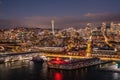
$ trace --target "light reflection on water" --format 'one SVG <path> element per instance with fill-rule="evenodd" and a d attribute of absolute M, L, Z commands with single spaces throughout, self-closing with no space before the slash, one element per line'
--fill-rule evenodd
<path fill-rule="evenodd" d="M 54 74 L 54 80 L 62 80 L 63 77 L 62 74 L 63 73 L 57 72 L 55 73 Z"/>
<path fill-rule="evenodd" d="M 116 80 L 119 78 L 120 78 L 120 74 L 118 73 L 113 73 L 113 79 Z"/>
<path fill-rule="evenodd" d="M 42 64 L 44 65 L 36 64 L 32 63 L 34 62 L 28 61 L 19 61 L 15 62 L 2 64 L 0 64 L 0 80 L 120 80 L 120 73 L 108 72 L 97 71 L 95 68 L 96 67 L 85 68 L 77 70 L 65 71 L 67 70 L 62 70 L 48 69 L 46 63 Z"/>

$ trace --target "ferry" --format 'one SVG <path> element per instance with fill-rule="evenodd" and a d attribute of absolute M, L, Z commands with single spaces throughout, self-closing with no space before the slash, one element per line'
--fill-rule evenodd
<path fill-rule="evenodd" d="M 67 70 L 76 69 L 87 67 L 99 64 L 101 63 L 101 60 L 98 58 L 91 58 L 77 59 L 69 59 L 65 60 L 67 59 L 62 59 L 58 57 L 56 58 L 54 58 L 47 62 L 48 66 L 48 68 L 59 69 L 63 69 Z"/>
<path fill-rule="evenodd" d="M 2 58 L 0 58 L 0 64 L 4 63 L 6 61 Z"/>

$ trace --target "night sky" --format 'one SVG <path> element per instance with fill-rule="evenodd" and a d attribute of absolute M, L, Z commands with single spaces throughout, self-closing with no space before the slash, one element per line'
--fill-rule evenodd
<path fill-rule="evenodd" d="M 79 25 L 78 23 L 93 21 L 109 21 L 107 20 L 114 21 L 119 21 L 120 19 L 120 14 L 119 16 L 120 10 L 120 0 L 0 0 L 0 18 L 1 22 L 0 22 L 2 25 L 3 21 L 1 20 L 4 20 L 4 24 L 5 24 L 5 20 L 13 20 L 12 22 L 16 21 L 16 20 L 20 21 L 24 21 L 22 23 L 30 25 L 35 25 L 45 27 L 50 25 L 50 21 L 51 19 L 55 19 L 57 27 L 58 26 L 63 26 L 63 25 L 67 26 L 73 25 L 71 26 Z"/>

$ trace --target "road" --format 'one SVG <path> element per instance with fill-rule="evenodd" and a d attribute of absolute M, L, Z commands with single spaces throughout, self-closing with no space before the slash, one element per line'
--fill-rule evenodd
<path fill-rule="evenodd" d="M 79 56 L 74 56 L 61 54 L 56 54 L 44 53 L 46 54 L 41 54 L 48 57 L 57 57 L 70 58 L 79 58 L 77 59 L 82 58 L 90 58 L 92 57 Z M 107 60 L 120 61 L 120 55 L 119 58 L 112 58 L 102 57 L 98 57 L 102 60 Z"/>

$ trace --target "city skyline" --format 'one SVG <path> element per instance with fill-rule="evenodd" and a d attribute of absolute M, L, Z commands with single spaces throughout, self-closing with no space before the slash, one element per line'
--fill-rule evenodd
<path fill-rule="evenodd" d="M 44 0 L 46 1 L 40 0 L 35 0 L 37 1 L 29 0 L 0 0 L 0 23 L 1 25 L 10 24 L 25 24 L 33 27 L 34 26 L 45 28 L 50 28 L 51 26 L 50 20 L 51 21 L 53 18 L 55 21 L 55 27 L 61 28 L 66 27 L 80 27 L 90 22 L 91 23 L 95 23 L 99 24 L 104 21 L 106 22 L 110 22 L 113 21 L 118 22 L 120 19 L 120 14 L 119 16 L 120 10 L 119 12 L 120 6 L 120 1 L 118 0 L 99 0 L 91 0 L 87 1 L 83 0 L 68 0 L 70 1 L 64 0 L 59 1 L 53 0 Z"/>

